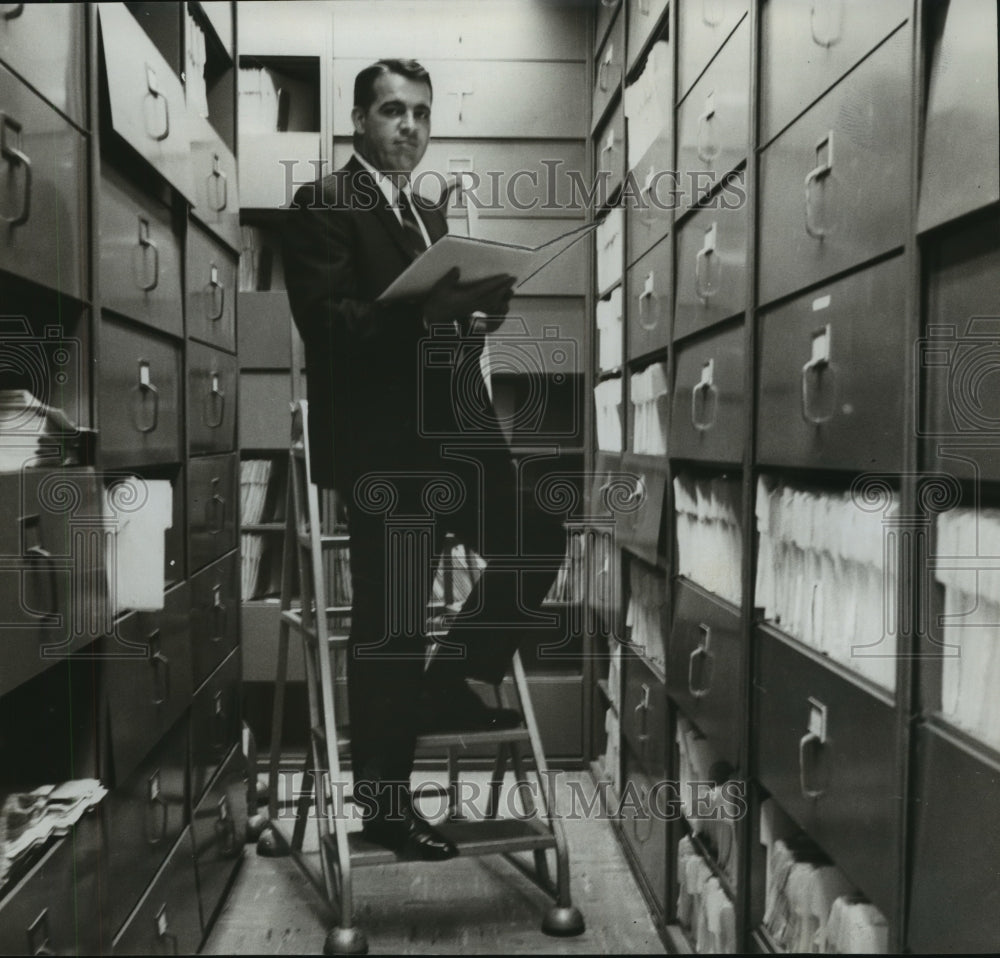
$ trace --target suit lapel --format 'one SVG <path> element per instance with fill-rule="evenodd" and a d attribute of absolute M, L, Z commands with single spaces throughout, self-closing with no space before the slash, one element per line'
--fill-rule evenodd
<path fill-rule="evenodd" d="M 370 211 L 380 222 L 389 238 L 409 262 L 415 258 L 404 240 L 403 230 L 393 210 L 372 176 L 353 156 L 349 163 L 352 177 L 363 177 L 366 181 L 362 195 L 366 205 L 370 205 L 372 196 L 375 200 L 375 204 Z M 419 214 L 425 226 L 432 244 L 448 232 L 445 218 L 435 211 L 428 211 L 425 204 L 414 204 L 419 206 Z"/>

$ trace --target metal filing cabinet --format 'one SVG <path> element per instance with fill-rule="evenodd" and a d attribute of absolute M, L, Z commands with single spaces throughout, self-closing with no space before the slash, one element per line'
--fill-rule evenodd
<path fill-rule="evenodd" d="M 678 37 L 677 48 L 678 98 L 683 98 L 716 54 L 736 26 L 746 14 L 749 6 L 747 0 L 695 0 L 678 5 Z"/>

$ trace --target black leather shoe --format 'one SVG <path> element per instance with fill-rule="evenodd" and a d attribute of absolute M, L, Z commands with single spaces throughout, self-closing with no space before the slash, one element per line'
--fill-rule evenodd
<path fill-rule="evenodd" d="M 363 824 L 363 833 L 365 840 L 381 845 L 396 853 L 400 859 L 411 861 L 442 861 L 458 856 L 458 849 L 425 820 L 411 810 L 406 810 L 402 816 L 402 820 L 370 819 Z"/>
<path fill-rule="evenodd" d="M 515 728 L 521 724 L 521 716 L 516 710 L 504 708 L 491 708 L 470 688 L 465 680 L 453 680 L 446 683 L 428 683 L 421 697 L 419 727 L 420 733 L 437 733 L 459 731 L 494 731 Z"/>

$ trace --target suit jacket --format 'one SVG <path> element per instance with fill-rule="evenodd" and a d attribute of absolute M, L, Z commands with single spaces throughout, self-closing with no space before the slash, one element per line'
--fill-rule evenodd
<path fill-rule="evenodd" d="M 377 303 L 376 299 L 413 259 L 404 242 L 402 227 L 371 174 L 353 158 L 343 169 L 297 190 L 283 243 L 284 271 L 293 318 L 305 345 L 313 481 L 349 493 L 357 476 L 370 469 L 420 469 L 440 461 L 441 431 L 428 424 L 454 419 L 452 381 L 454 365 L 475 362 L 479 385 L 478 360 L 484 342 L 452 334 L 434 342 L 453 357 L 449 375 L 441 376 L 442 363 L 426 363 L 429 344 L 419 304 L 411 302 Z M 421 205 L 420 213 L 432 243 L 448 232 L 442 211 Z"/>

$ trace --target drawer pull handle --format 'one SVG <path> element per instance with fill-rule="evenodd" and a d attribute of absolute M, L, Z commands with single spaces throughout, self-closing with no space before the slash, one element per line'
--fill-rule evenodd
<path fill-rule="evenodd" d="M 212 263 L 210 269 L 210 277 L 209 282 L 211 303 L 213 307 L 217 301 L 219 306 L 208 314 L 208 318 L 209 322 L 216 322 L 222 319 L 225 308 L 225 287 L 219 278 L 219 270 L 216 264 Z"/>
<path fill-rule="evenodd" d="M 805 179 L 805 227 L 809 236 L 816 239 L 821 239 L 830 233 L 830 227 L 821 225 L 816 222 L 813 199 L 813 186 L 832 174 L 834 161 L 833 138 L 832 130 L 817 142 L 816 147 L 817 164 L 807 175 Z"/>
<path fill-rule="evenodd" d="M 843 11 L 841 0 L 825 0 L 820 4 L 813 0 L 811 7 L 810 19 L 811 33 L 813 42 L 822 47 L 828 48 L 836 44 L 841 38 Z M 826 31 L 822 36 L 817 27 L 817 5 L 821 5 L 826 13 Z M 836 13 L 832 10 L 836 6 Z"/>
<path fill-rule="evenodd" d="M 227 608 L 221 597 L 221 585 L 216 585 L 213 589 L 213 612 L 214 626 L 212 638 L 212 643 L 221 641 L 227 630 L 227 621 L 228 619 Z"/>
<path fill-rule="evenodd" d="M 170 696 L 170 661 L 160 648 L 160 630 L 156 630 L 149 635 L 149 642 L 152 653 L 150 661 L 154 671 L 154 705 L 160 706 L 166 703 Z"/>
<path fill-rule="evenodd" d="M 800 740 L 799 749 L 800 788 L 804 797 L 815 800 L 825 794 L 825 789 L 811 787 L 808 780 L 807 765 L 807 755 L 809 751 L 818 752 L 828 741 L 827 728 L 828 714 L 826 705 L 811 696 L 808 700 L 810 708 L 808 730 Z"/>
<path fill-rule="evenodd" d="M 139 400 L 133 407 L 133 424 L 140 433 L 149 433 L 156 430 L 158 423 L 159 401 L 159 393 L 157 387 L 150 381 L 150 363 L 146 360 L 139 360 L 139 381 L 132 391 L 139 392 Z M 147 396 L 151 397 L 152 403 L 152 411 L 146 422 L 138 413 L 144 405 Z"/>
<path fill-rule="evenodd" d="M 640 753 L 640 758 L 645 759 L 649 740 L 648 725 L 648 720 L 650 701 L 650 686 L 646 683 L 642 683 L 641 687 L 642 693 L 642 697 L 638 704 L 633 708 L 635 713 L 641 713 L 641 719 L 640 730 L 637 736 L 639 742 L 641 746 Z"/>
<path fill-rule="evenodd" d="M 724 18 L 724 8 L 721 0 L 702 0 L 702 8 L 701 15 L 704 24 L 709 27 L 714 28 L 720 25 Z"/>
<path fill-rule="evenodd" d="M 459 90 L 457 91 L 449 91 L 449 95 L 453 95 L 458 98 L 457 105 L 457 123 L 463 123 L 464 99 L 467 95 L 472 95 L 475 91 L 469 91 Z"/>
<path fill-rule="evenodd" d="M 215 491 L 209 499 L 207 506 L 207 524 L 210 534 L 215 535 L 219 534 L 223 531 L 225 523 L 226 499 Z M 217 490 L 220 480 L 217 478 L 212 478 L 212 487 Z"/>
<path fill-rule="evenodd" d="M 714 383 L 714 359 L 709 359 L 703 365 L 699 382 L 692 387 L 691 394 L 691 419 L 693 427 L 700 432 L 706 432 L 715 426 L 718 408 L 718 391 Z"/>
<path fill-rule="evenodd" d="M 836 392 L 836 372 L 831 360 L 831 328 L 828 324 L 813 334 L 812 345 L 812 357 L 803 366 L 801 376 L 801 409 L 804 420 L 813 425 L 820 425 L 833 419 L 836 404 L 834 400 Z M 824 379 L 828 380 L 831 399 L 828 404 L 829 409 L 825 412 L 816 409 L 817 403 L 814 397 Z"/>
<path fill-rule="evenodd" d="M 640 0 L 639 5 L 639 11 L 643 16 L 648 16 L 650 12 L 649 0 Z"/>
<path fill-rule="evenodd" d="M 151 846 L 156 846 L 163 842 L 167 834 L 168 812 L 167 804 L 162 794 L 160 779 L 160 771 L 156 770 L 147 781 L 148 797 L 146 809 L 145 824 L 147 843 Z"/>
<path fill-rule="evenodd" d="M 220 385 L 219 372 L 212 371 L 211 376 L 211 386 L 206 400 L 204 412 L 204 419 L 206 426 L 212 429 L 218 428 L 222 425 L 225 414 L 225 394 Z"/>
<path fill-rule="evenodd" d="M 25 4 L 23 2 L 10 5 L 9 9 L 5 9 L 3 13 L 3 19 L 8 21 L 18 18 L 23 12 Z"/>
<path fill-rule="evenodd" d="M 712 226 L 705 232 L 702 248 L 696 253 L 695 274 L 695 284 L 696 294 L 704 303 L 719 291 L 722 264 L 720 258 L 716 253 L 717 241 L 717 223 L 713 222 Z"/>
<path fill-rule="evenodd" d="M 697 142 L 697 155 L 704 162 L 709 163 L 715 160 L 719 153 L 719 146 L 710 142 L 708 134 L 710 129 L 710 122 L 715 116 L 714 91 L 710 91 L 706 96 L 705 103 L 705 109 L 698 119 Z"/>
<path fill-rule="evenodd" d="M 601 92 L 607 92 L 611 89 L 608 83 L 608 75 L 614 59 L 614 48 L 613 44 L 609 44 L 608 48 L 600 64 L 598 74 L 598 85 Z"/>
<path fill-rule="evenodd" d="M 159 278 L 159 254 L 158 247 L 154 240 L 150 238 L 150 225 L 148 220 L 140 216 L 138 220 L 138 243 L 141 253 L 143 264 L 145 264 L 145 252 L 148 248 L 153 254 L 152 279 L 148 282 L 139 282 L 139 288 L 146 292 L 151 291 L 157 287 Z"/>
<path fill-rule="evenodd" d="M 695 686 L 694 680 L 696 660 L 703 659 L 709 664 L 714 659 L 714 655 L 710 650 L 711 631 L 710 627 L 700 623 L 699 628 L 702 634 L 702 640 L 698 647 L 693 650 L 689 657 L 688 680 L 688 691 L 692 697 L 698 699 L 703 697 L 709 693 L 711 682 L 706 680 L 700 686 Z M 704 680 L 707 671 L 710 675 L 710 668 L 701 668 L 701 675 Z"/>
<path fill-rule="evenodd" d="M 179 955 L 177 936 L 170 932 L 166 908 L 166 903 L 160 907 L 154 918 L 154 931 L 156 939 L 167 943 L 170 949 L 169 954 L 174 955 Z"/>
<path fill-rule="evenodd" d="M 634 837 L 639 844 L 645 844 L 651 838 L 653 829 L 653 817 L 650 805 L 650 789 L 644 784 L 639 787 L 639 811 L 632 816 L 632 829 Z M 639 825 L 640 821 L 644 823 L 644 828 L 640 831 Z"/>
<path fill-rule="evenodd" d="M 235 820 L 229 808 L 228 797 L 224 796 L 219 800 L 217 808 L 218 816 L 214 826 L 219 845 L 220 854 L 224 857 L 232 857 L 238 849 Z"/>
<path fill-rule="evenodd" d="M 164 94 L 159 90 L 158 81 L 155 71 L 150 65 L 146 63 L 146 79 L 148 94 L 155 100 L 161 100 L 163 104 L 164 118 L 162 133 L 151 133 L 147 127 L 147 135 L 159 143 L 168 137 L 170 133 L 169 103 Z"/>
<path fill-rule="evenodd" d="M 11 226 L 19 226 L 27 222 L 30 216 L 32 183 L 32 165 L 30 157 L 20 148 L 21 142 L 22 124 L 3 111 L 0 111 L 0 155 L 14 166 L 18 165 L 24 168 L 24 184 L 20 212 L 14 217 L 3 215 L 0 218 Z M 8 140 L 8 129 L 17 143 L 11 144 Z"/>
<path fill-rule="evenodd" d="M 215 752 L 220 753 L 224 750 L 227 724 L 226 710 L 223 696 L 223 692 L 220 688 L 214 692 L 213 697 L 212 747 Z"/>
<path fill-rule="evenodd" d="M 25 550 L 25 555 L 36 561 L 27 562 L 23 575 L 33 571 L 45 584 L 45 590 L 48 600 L 45 604 L 45 611 L 32 609 L 25 604 L 24 611 L 38 616 L 40 626 L 55 626 L 59 624 L 58 580 L 56 563 L 50 552 L 39 544 L 35 544 Z M 29 594 L 24 590 L 21 595 Z"/>
<path fill-rule="evenodd" d="M 56 954 L 51 945 L 51 938 L 48 920 L 48 909 L 45 907 L 26 930 L 28 945 L 27 954 L 34 956 L 52 956 Z"/>
<path fill-rule="evenodd" d="M 208 178 L 210 204 L 213 211 L 218 212 L 225 210 L 228 204 L 228 178 L 225 172 L 221 169 L 219 154 L 213 154 L 213 166 Z M 213 203 L 213 194 L 216 201 Z"/>
<path fill-rule="evenodd" d="M 657 328 L 659 321 L 659 311 L 656 307 L 655 282 L 655 271 L 650 271 L 645 279 L 643 290 L 638 297 L 638 319 L 640 327 L 646 330 L 653 330 Z"/>

